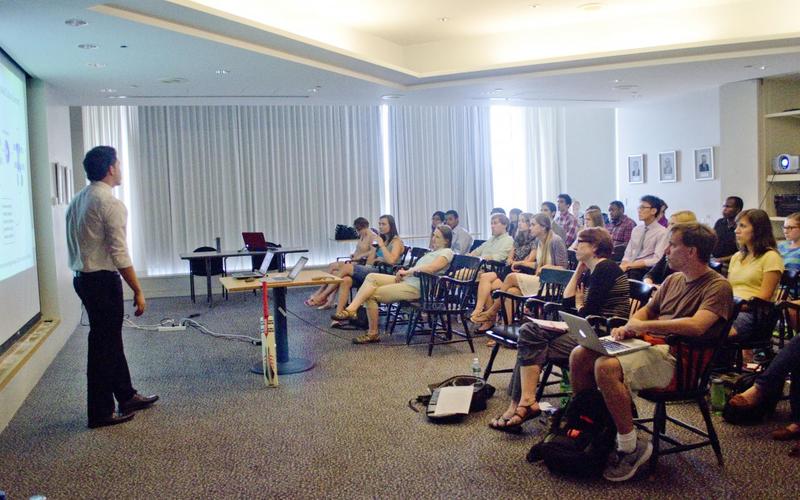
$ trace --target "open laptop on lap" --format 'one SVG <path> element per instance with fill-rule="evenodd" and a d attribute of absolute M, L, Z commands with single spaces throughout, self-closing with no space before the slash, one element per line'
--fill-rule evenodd
<path fill-rule="evenodd" d="M 253 271 L 246 271 L 234 272 L 230 275 L 236 279 L 260 278 L 266 276 L 267 270 L 269 266 L 272 261 L 274 254 L 268 251 L 265 255 L 261 266 L 259 270 Z"/>
<path fill-rule="evenodd" d="M 615 340 L 610 336 L 599 337 L 594 329 L 588 321 L 582 317 L 562 312 L 559 313 L 563 321 L 567 323 L 569 330 L 569 334 L 583 347 L 607 356 L 618 356 L 644 349 L 652 344 L 643 340 L 634 338 L 622 340 Z"/>
<path fill-rule="evenodd" d="M 290 282 L 294 281 L 307 263 L 308 259 L 307 257 L 303 256 L 297 262 L 290 271 L 287 276 L 265 276 L 265 281 L 269 283 L 273 283 Z"/>

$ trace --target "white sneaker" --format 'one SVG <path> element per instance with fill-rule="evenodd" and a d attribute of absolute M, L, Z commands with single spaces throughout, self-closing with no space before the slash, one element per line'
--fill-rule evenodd
<path fill-rule="evenodd" d="M 625 481 L 633 477 L 641 466 L 648 461 L 651 456 L 653 451 L 651 441 L 639 435 L 634 451 L 630 453 L 624 453 L 616 450 L 609 456 L 606 468 L 603 474 L 604 478 L 610 481 L 618 482 Z"/>

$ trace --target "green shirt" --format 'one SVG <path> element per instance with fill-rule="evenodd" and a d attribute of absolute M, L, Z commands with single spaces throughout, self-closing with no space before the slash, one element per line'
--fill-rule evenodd
<path fill-rule="evenodd" d="M 512 237 L 506 233 L 501 234 L 503 235 L 493 237 L 482 244 L 470 254 L 487 260 L 506 261 L 511 250 L 512 250 L 514 241 Z"/>

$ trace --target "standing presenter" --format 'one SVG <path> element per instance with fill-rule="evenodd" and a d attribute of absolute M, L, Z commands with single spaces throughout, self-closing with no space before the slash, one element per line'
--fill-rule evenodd
<path fill-rule="evenodd" d="M 67 210 L 66 224 L 69 265 L 74 274 L 73 285 L 87 312 L 89 320 L 87 382 L 88 428 L 95 428 L 119 424 L 131 420 L 135 411 L 149 407 L 159 399 L 157 395 L 143 396 L 133 388 L 122 342 L 123 302 L 121 276 L 134 292 L 135 315 L 140 316 L 145 311 L 146 303 L 128 252 L 126 241 L 127 210 L 124 204 L 112 195 L 112 188 L 121 185 L 122 172 L 115 148 L 99 145 L 88 152 L 83 161 L 87 177 L 92 182 L 74 197 Z M 119 413 L 115 412 L 114 397 L 119 404 Z"/>

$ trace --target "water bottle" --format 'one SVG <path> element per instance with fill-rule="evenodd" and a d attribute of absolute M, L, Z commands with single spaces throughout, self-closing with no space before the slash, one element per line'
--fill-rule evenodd
<path fill-rule="evenodd" d="M 215 240 L 215 244 L 217 252 L 221 252 L 221 239 L 220 237 L 216 237 Z"/>
<path fill-rule="evenodd" d="M 471 372 L 473 376 L 480 380 L 474 384 L 479 387 L 483 385 L 482 376 L 482 372 L 480 363 L 478 357 L 474 357 L 471 366 Z"/>
<path fill-rule="evenodd" d="M 562 369 L 561 380 L 559 384 L 560 392 L 567 394 L 560 398 L 560 407 L 565 408 L 571 399 L 570 395 L 572 391 L 569 376 L 568 371 Z"/>
<path fill-rule="evenodd" d="M 714 414 L 719 415 L 723 412 L 726 401 L 725 394 L 725 390 L 722 379 L 718 378 L 714 378 L 711 382 L 711 387 L 710 391 L 711 395 L 711 407 Z"/>

